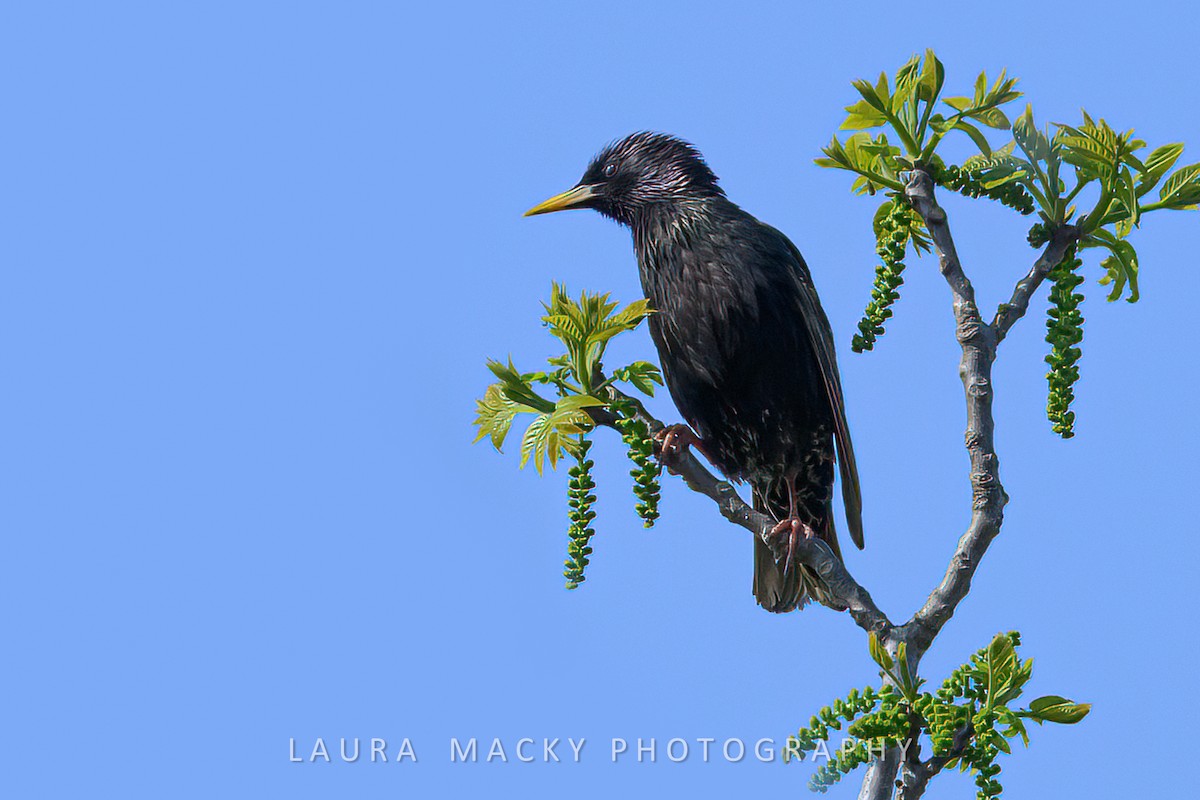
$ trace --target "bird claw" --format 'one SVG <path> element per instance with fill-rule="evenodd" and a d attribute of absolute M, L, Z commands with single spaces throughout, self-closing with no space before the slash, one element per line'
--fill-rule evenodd
<path fill-rule="evenodd" d="M 686 456 L 691 445 L 700 448 L 700 439 L 689 426 L 682 424 L 674 424 L 665 427 L 656 432 L 653 437 L 656 444 L 657 456 L 671 474 L 678 474 L 677 466 Z"/>
<path fill-rule="evenodd" d="M 810 526 L 793 516 L 778 523 L 770 532 L 768 543 L 776 557 L 776 561 L 784 560 L 784 575 L 789 574 L 792 568 L 797 550 L 800 541 L 817 537 L 816 531 Z M 780 556 L 781 549 L 786 553 Z M 785 541 L 775 541 L 781 539 Z"/>

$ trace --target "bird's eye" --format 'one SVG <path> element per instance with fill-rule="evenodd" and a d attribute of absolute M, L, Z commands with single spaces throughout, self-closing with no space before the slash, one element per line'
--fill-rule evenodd
<path fill-rule="evenodd" d="M 611 178 L 616 173 L 617 169 L 616 163 L 610 163 L 605 166 L 603 173 L 606 178 Z"/>

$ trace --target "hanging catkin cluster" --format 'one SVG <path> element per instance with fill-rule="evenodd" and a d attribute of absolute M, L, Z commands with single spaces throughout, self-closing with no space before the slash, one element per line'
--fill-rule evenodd
<path fill-rule="evenodd" d="M 592 442 L 582 436 L 576 456 L 577 464 L 570 468 L 568 495 L 569 501 L 568 558 L 565 562 L 566 589 L 574 589 L 586 579 L 584 574 L 592 549 L 589 544 L 594 532 L 591 524 L 596 515 L 592 507 L 597 498 L 592 492 L 595 486 L 591 473 L 594 463 L 587 458 Z"/>
<path fill-rule="evenodd" d="M 890 211 L 877 222 L 877 251 L 880 261 L 876 273 L 870 301 L 858 325 L 859 333 L 853 336 L 851 347 L 854 352 L 862 352 L 872 350 L 877 337 L 884 333 L 884 322 L 893 315 L 891 306 L 899 297 L 899 288 L 903 283 L 904 260 L 914 211 L 906 204 L 894 199 Z"/>
<path fill-rule="evenodd" d="M 645 527 L 650 529 L 659 515 L 658 508 L 660 493 L 659 479 L 661 472 L 661 465 L 653 456 L 653 442 L 645 422 L 635 417 L 625 416 L 616 423 L 627 450 L 628 456 L 635 466 L 629 471 L 634 481 L 633 491 L 638 501 L 635 508 Z"/>
<path fill-rule="evenodd" d="M 1028 710 L 1009 707 L 1032 676 L 1032 660 L 1022 660 L 1016 655 L 1021 639 L 1016 631 L 998 635 L 953 672 L 934 693 L 919 690 L 924 681 L 915 679 L 906 669 L 906 644 L 899 644 L 894 660 L 872 636 L 872 655 L 890 681 L 880 688 L 855 691 L 821 710 L 806 726 L 788 740 L 784 759 L 801 758 L 831 741 L 831 731 L 846 729 L 851 738 L 834 752 L 829 752 L 828 762 L 817 770 L 808 783 L 814 791 L 825 792 L 848 773 L 891 746 L 914 746 L 914 737 L 928 734 L 934 756 L 944 760 L 939 768 L 957 768 L 974 773 L 978 800 L 998 797 L 1001 793 L 999 754 L 1012 752 L 1008 740 L 1019 736 L 1028 744 L 1024 718 L 1040 722 L 1075 723 L 1087 715 L 1089 707 L 1052 695 L 1033 700 Z"/>
<path fill-rule="evenodd" d="M 1076 254 L 1076 247 L 1070 247 L 1060 262 L 1049 274 L 1052 284 L 1048 314 L 1046 339 L 1052 349 L 1045 359 L 1050 366 L 1047 376 L 1049 388 L 1047 406 L 1047 413 L 1054 432 L 1065 438 L 1071 438 L 1074 434 L 1073 426 L 1075 415 L 1070 408 L 1074 398 L 1073 388 L 1079 377 L 1078 361 L 1081 355 L 1080 344 L 1083 337 L 1083 316 L 1079 308 L 1083 295 L 1075 291 L 1084 279 L 1076 271 L 1082 263 Z"/>
<path fill-rule="evenodd" d="M 1034 198 L 1016 181 L 989 186 L 984 176 L 996 167 L 990 166 L 974 169 L 966 169 L 953 165 L 931 167 L 930 172 L 933 179 L 938 185 L 971 198 L 987 197 L 1015 210 L 1024 215 L 1032 214 L 1036 208 Z"/>

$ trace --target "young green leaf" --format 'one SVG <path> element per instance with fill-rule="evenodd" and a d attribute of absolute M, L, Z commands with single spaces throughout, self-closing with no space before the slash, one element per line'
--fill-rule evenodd
<path fill-rule="evenodd" d="M 1017 666 L 1017 659 L 1012 640 L 1007 634 L 1000 633 L 994 638 L 987 650 L 987 667 L 986 690 L 987 707 L 990 709 L 1002 705 L 1001 697 L 1011 688 Z"/>
<path fill-rule="evenodd" d="M 1159 193 L 1161 206 L 1171 208 L 1182 209 L 1191 207 L 1200 202 L 1200 162 L 1180 168 L 1174 173 L 1161 188 Z"/>
<path fill-rule="evenodd" d="M 1135 249 L 1129 241 L 1118 237 L 1104 228 L 1095 230 L 1082 244 L 1083 247 L 1103 246 L 1110 250 L 1113 255 L 1101 260 L 1101 266 L 1105 268 L 1107 273 L 1100 281 L 1102 285 L 1114 284 L 1108 298 L 1111 302 L 1120 298 L 1127 282 L 1130 290 L 1129 303 L 1137 302 L 1140 296 L 1138 285 L 1138 257 Z"/>
<path fill-rule="evenodd" d="M 645 361 L 637 361 L 625 367 L 613 370 L 612 375 L 614 379 L 632 384 L 636 389 L 649 396 L 654 396 L 655 389 L 653 384 L 664 385 L 663 378 L 659 369 L 656 365 Z"/>
<path fill-rule="evenodd" d="M 887 123 L 887 118 L 884 113 L 865 100 L 860 100 L 854 104 L 846 107 L 847 117 L 840 127 L 844 130 L 859 130 L 879 127 Z"/>
<path fill-rule="evenodd" d="M 929 104 L 935 102 L 941 91 L 944 84 L 945 73 L 943 64 L 936 57 L 932 49 L 927 49 L 924 58 L 918 88 L 918 98 Z"/>
<path fill-rule="evenodd" d="M 505 439 L 517 412 L 530 410 L 504 395 L 499 384 L 491 384 L 486 390 L 483 398 L 476 401 L 477 415 L 474 424 L 479 428 L 475 441 L 476 442 L 488 435 L 496 450 L 501 450 Z"/>
<path fill-rule="evenodd" d="M 872 658 L 879 666 L 885 670 L 891 670 L 894 665 L 894 661 L 875 633 L 871 632 L 869 636 L 869 651 Z"/>
<path fill-rule="evenodd" d="M 1082 704 L 1076 703 L 1059 696 L 1050 695 L 1037 698 L 1030 703 L 1029 711 L 1025 715 L 1040 723 L 1045 722 L 1051 722 L 1061 724 L 1075 724 L 1082 720 L 1091 711 L 1091 704 Z"/>
<path fill-rule="evenodd" d="M 1143 196 L 1153 189 L 1174 164 L 1183 152 L 1184 147 L 1183 143 L 1171 143 L 1155 149 L 1146 159 L 1144 163 L 1145 168 L 1139 175 L 1136 192 L 1138 197 Z"/>

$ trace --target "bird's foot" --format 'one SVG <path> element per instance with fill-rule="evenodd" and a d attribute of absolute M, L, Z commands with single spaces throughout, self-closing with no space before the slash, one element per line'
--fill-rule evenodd
<path fill-rule="evenodd" d="M 678 474 L 677 466 L 686 456 L 690 447 L 694 446 L 702 452 L 701 440 L 690 427 L 684 424 L 673 424 L 663 428 L 654 434 L 658 458 L 671 474 Z"/>
<path fill-rule="evenodd" d="M 799 543 L 804 540 L 816 538 L 817 534 L 815 530 L 797 517 L 793 516 L 778 523 L 771 531 L 768 542 L 776 556 L 777 562 L 780 558 L 779 552 L 783 550 L 784 568 L 785 575 L 790 572 L 795 562 L 795 556 Z"/>

